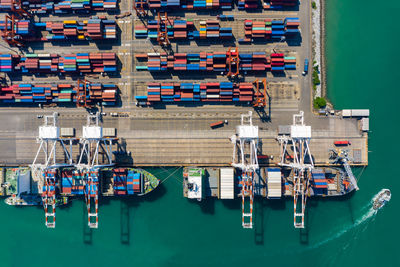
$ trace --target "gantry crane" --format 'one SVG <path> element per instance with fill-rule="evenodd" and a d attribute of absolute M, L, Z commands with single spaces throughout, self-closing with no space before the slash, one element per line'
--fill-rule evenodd
<path fill-rule="evenodd" d="M 98 112 L 94 115 L 88 115 L 86 127 L 84 125 L 82 131 L 83 135 L 80 141 L 81 147 L 81 151 L 78 162 L 76 166 L 84 177 L 85 187 L 85 198 L 87 206 L 88 216 L 88 224 L 90 228 L 98 228 L 98 206 L 99 184 L 99 170 L 104 167 L 114 166 L 112 159 L 112 143 L 114 139 L 106 138 L 103 137 L 103 128 L 99 125 L 100 113 Z M 99 162 L 99 154 L 102 153 L 106 157 L 105 162 Z"/>
<path fill-rule="evenodd" d="M 32 16 L 32 15 L 23 9 L 20 0 L 12 0 L 11 5 L 11 15 L 5 15 L 5 23 L 4 28 L 1 32 L 1 35 L 4 41 L 5 41 L 11 46 L 18 47 L 22 47 L 25 45 L 19 40 L 20 36 L 16 34 L 16 18 L 28 18 Z"/>
<path fill-rule="evenodd" d="M 359 188 L 357 184 L 356 178 L 355 178 L 350 166 L 348 162 L 350 161 L 350 159 L 348 155 L 349 151 L 344 149 L 337 150 L 333 149 L 329 149 L 332 153 L 333 162 L 331 163 L 338 164 L 336 163 L 342 164 L 350 181 L 353 186 L 355 190 L 359 190 Z"/>
<path fill-rule="evenodd" d="M 267 98 L 268 94 L 267 89 L 267 82 L 266 78 L 265 78 L 260 81 L 257 78 L 253 83 L 255 86 L 255 98 L 253 102 L 253 107 L 257 107 L 259 108 L 266 107 L 267 103 Z M 260 82 L 263 86 L 264 87 L 260 89 Z"/>
<path fill-rule="evenodd" d="M 157 36 L 157 40 L 160 46 L 166 47 L 170 45 L 170 41 L 168 35 L 168 25 L 172 24 L 169 21 L 168 17 L 167 12 L 158 12 L 158 27 L 157 32 L 158 30 Z"/>
<path fill-rule="evenodd" d="M 281 157 L 279 165 L 283 167 L 288 167 L 292 169 L 293 180 L 294 188 L 293 186 L 294 206 L 294 228 L 304 228 L 304 220 L 307 196 L 308 196 L 309 182 L 314 165 L 309 146 L 309 143 L 311 139 L 311 126 L 304 125 L 304 112 L 300 110 L 300 114 L 293 114 L 293 123 L 290 127 L 290 135 L 277 136 L 277 139 L 280 144 L 281 150 Z"/>
<path fill-rule="evenodd" d="M 242 176 L 241 182 L 242 187 L 241 191 L 242 201 L 242 224 L 243 228 L 253 228 L 253 221 L 252 217 L 253 213 L 253 202 L 254 194 L 253 187 L 255 175 L 259 168 L 257 156 L 258 138 L 258 126 L 254 126 L 252 123 L 252 113 L 250 110 L 249 113 L 241 115 L 241 125 L 236 126 L 236 135 L 231 136 L 231 140 L 234 146 L 233 155 L 232 166 L 241 170 Z M 246 203 L 248 202 L 249 206 L 246 210 Z M 248 196 L 248 201 L 245 200 Z"/>
<path fill-rule="evenodd" d="M 239 48 L 237 47 L 229 47 L 228 51 L 227 52 L 227 60 L 228 70 L 227 77 L 233 78 L 238 76 L 239 74 L 240 67 L 239 66 L 240 61 L 239 56 Z"/>
<path fill-rule="evenodd" d="M 16 15 L 13 14 L 9 15 L 5 15 L 5 17 L 4 24 L 5 22 L 4 28 L 1 32 L 1 35 L 4 41 L 8 43 L 11 47 L 23 47 L 24 45 L 19 39 L 20 36 L 16 34 L 16 25 L 15 16 Z"/>
<path fill-rule="evenodd" d="M 147 14 L 148 14 L 146 9 L 148 8 L 148 0 L 133 0 L 133 8 L 135 9 L 137 16 L 142 18 L 147 16 Z"/>
<path fill-rule="evenodd" d="M 39 127 L 39 134 L 37 140 L 40 144 L 33 162 L 31 165 L 32 175 L 33 179 L 37 179 L 39 182 L 39 191 L 42 195 L 42 200 L 45 212 L 46 224 L 47 228 L 54 228 L 56 221 L 56 195 L 57 169 L 64 167 L 73 166 L 72 157 L 72 145 L 73 139 L 64 139 L 60 137 L 60 129 L 58 126 L 58 113 L 56 112 L 51 115 L 44 115 L 44 124 Z M 59 159 L 59 155 L 57 153 L 57 145 L 61 146 L 63 154 L 63 160 Z M 40 164 L 40 160 L 44 160 Z M 39 158 L 42 153 L 43 156 Z"/>
<path fill-rule="evenodd" d="M 77 91 L 77 99 L 76 103 L 77 107 L 81 107 L 88 108 L 92 106 L 91 103 L 89 103 L 87 102 L 88 98 L 89 88 L 90 82 L 87 81 L 85 77 L 83 80 L 79 79 L 78 78 Z"/>

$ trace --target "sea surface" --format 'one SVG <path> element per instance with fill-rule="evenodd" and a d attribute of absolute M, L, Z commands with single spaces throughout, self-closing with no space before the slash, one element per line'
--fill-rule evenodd
<path fill-rule="evenodd" d="M 42 207 L 20 208 L 8 206 L 0 200 L 0 267 L 21 266 L 234 266 L 400 266 L 399 240 L 400 182 L 399 168 L 400 146 L 398 141 L 400 126 L 398 116 L 400 93 L 398 68 L 400 35 L 397 24 L 400 8 L 400 1 L 388 0 L 384 4 L 370 0 L 327 0 L 327 53 L 329 97 L 337 109 L 350 108 L 369 108 L 371 112 L 369 147 L 369 166 L 365 169 L 356 169 L 355 173 L 359 180 L 360 190 L 350 196 L 338 199 L 310 200 L 308 204 L 307 227 L 303 232 L 293 228 L 293 203 L 291 199 L 280 201 L 259 201 L 255 203 L 256 227 L 252 230 L 242 230 L 240 201 L 190 201 L 182 197 L 182 169 L 148 169 L 165 181 L 159 188 L 146 197 L 127 201 L 101 200 L 98 230 L 88 230 L 85 207 L 82 200 L 73 201 L 70 206 L 57 209 L 57 229 L 47 229 L 44 225 L 44 213 Z M 376 214 L 371 211 L 371 199 L 382 188 L 392 189 L 392 201 Z"/>

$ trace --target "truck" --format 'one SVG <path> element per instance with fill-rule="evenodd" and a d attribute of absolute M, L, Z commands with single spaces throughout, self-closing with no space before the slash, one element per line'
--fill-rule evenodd
<path fill-rule="evenodd" d="M 210 126 L 212 129 L 224 126 L 224 124 L 228 124 L 228 121 L 226 120 L 222 121 L 215 122 L 210 124 Z"/>
<path fill-rule="evenodd" d="M 308 71 L 309 63 L 307 57 L 304 62 L 304 70 L 302 74 L 305 75 L 309 72 Z"/>
<path fill-rule="evenodd" d="M 344 141 L 335 141 L 334 144 L 336 146 L 344 146 L 351 145 L 350 141 L 346 140 Z"/>

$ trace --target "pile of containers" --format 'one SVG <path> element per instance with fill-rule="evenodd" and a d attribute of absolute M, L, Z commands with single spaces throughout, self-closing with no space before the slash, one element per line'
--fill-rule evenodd
<path fill-rule="evenodd" d="M 284 22 L 285 24 L 285 30 L 286 36 L 291 37 L 289 36 L 295 35 L 300 33 L 299 26 L 300 26 L 300 22 L 299 18 L 295 17 L 293 18 L 285 18 Z"/>
<path fill-rule="evenodd" d="M 32 22 L 28 20 L 16 20 L 15 29 L 16 34 L 15 39 L 19 41 L 61 41 L 73 39 L 74 40 L 91 40 L 116 39 L 116 24 L 115 20 L 109 20 L 104 17 L 92 17 L 91 19 L 81 22 L 74 20 L 68 20 L 61 22 L 55 22 L 51 21 L 45 22 Z M 5 21 L 0 21 L 0 30 L 5 29 Z M 8 20 L 8 29 L 11 29 L 11 22 Z"/>
<path fill-rule="evenodd" d="M 113 73 L 117 71 L 116 57 L 115 53 L 80 53 L 76 54 L 69 54 L 62 56 L 55 54 L 26 54 L 25 56 L 13 55 L 10 62 L 10 55 L 0 55 L 0 70 L 3 72 L 39 73 L 55 73 L 57 74 L 62 73 L 66 74 L 73 73 Z M 1 68 L 3 63 L 6 64 L 7 68 Z"/>
<path fill-rule="evenodd" d="M 239 10 L 250 9 L 257 9 L 258 7 L 258 0 L 238 0 L 238 8 Z"/>
<path fill-rule="evenodd" d="M 281 9 L 285 7 L 292 7 L 298 5 L 299 1 L 300 0 L 264 0 L 263 4 L 263 8 L 266 9 Z"/>
<path fill-rule="evenodd" d="M 328 187 L 327 180 L 325 177 L 325 172 L 324 174 L 323 170 L 318 169 L 314 169 L 312 172 L 312 180 L 311 184 L 315 195 L 322 195 L 327 194 Z"/>
<path fill-rule="evenodd" d="M 123 168 L 116 168 L 118 169 L 113 169 L 113 184 L 114 194 L 117 195 L 132 195 L 136 193 L 140 193 L 141 191 L 141 175 L 140 173 L 136 173 L 132 170 Z"/>
<path fill-rule="evenodd" d="M 177 8 L 190 10 L 197 9 L 207 9 L 211 8 L 215 9 L 219 8 L 224 9 L 231 9 L 233 0 L 148 0 L 148 8 L 152 10 L 154 9 L 167 8 L 172 8 L 177 9 Z M 136 2 L 140 2 L 142 0 L 135 0 Z"/>
<path fill-rule="evenodd" d="M 200 21 L 200 28 L 198 32 L 194 25 L 193 20 L 177 20 L 169 19 L 166 26 L 167 28 L 167 33 L 170 40 L 182 40 L 187 39 L 191 40 L 196 39 L 217 38 L 221 38 L 226 39 L 232 38 L 232 27 L 221 28 L 218 20 L 214 20 Z M 149 20 L 147 26 L 141 25 L 135 26 L 135 38 L 146 38 L 157 39 L 158 33 L 158 20 Z M 161 25 L 161 31 L 164 31 L 164 26 L 166 25 Z"/>
<path fill-rule="evenodd" d="M 30 20 L 16 20 L 14 26 L 15 31 L 16 35 L 25 36 L 30 35 L 34 32 L 32 28 L 32 24 Z M 6 21 L 0 21 L 0 30 L 5 30 L 6 27 L 5 22 Z M 11 22 L 9 19 L 7 23 L 8 24 L 7 27 L 8 30 L 11 30 Z"/>
<path fill-rule="evenodd" d="M 284 36 L 288 38 L 292 37 L 299 33 L 299 28 L 300 22 L 298 18 L 287 18 L 284 20 L 278 20 L 266 19 L 262 21 L 245 20 L 244 24 L 245 32 L 245 39 L 239 39 L 239 42 L 246 43 L 250 42 L 254 39 L 265 39 L 280 40 Z"/>
<path fill-rule="evenodd" d="M 78 90 L 82 92 L 86 89 L 87 102 L 89 105 L 93 105 L 97 103 L 101 103 L 104 105 L 115 105 L 118 90 L 116 85 L 112 84 L 88 83 L 85 89 L 83 84 L 80 84 L 80 88 L 71 84 L 15 84 L 10 86 L 0 87 L 0 102 L 3 103 L 13 104 L 18 103 L 42 103 L 71 104 L 76 103 Z"/>
<path fill-rule="evenodd" d="M 205 71 L 224 72 L 228 71 L 228 52 L 203 52 L 201 53 L 193 53 L 189 54 L 183 53 L 177 53 L 167 56 L 166 53 L 135 54 L 139 64 L 142 61 L 147 61 L 147 65 L 136 64 L 136 70 L 147 70 L 152 72 L 167 71 Z M 293 57 L 288 58 L 289 61 L 285 61 L 284 54 L 273 53 L 270 57 L 264 52 L 255 52 L 251 53 L 239 53 L 239 71 L 283 71 L 286 69 L 295 69 L 296 65 L 295 58 L 293 63 Z"/>
<path fill-rule="evenodd" d="M 135 96 L 136 99 L 141 105 L 149 103 L 149 104 L 157 102 L 233 102 L 249 102 L 253 101 L 253 83 L 247 83 L 217 82 L 209 82 L 205 83 L 147 83 L 147 96 Z"/>
<path fill-rule="evenodd" d="M 23 9 L 33 12 L 37 14 L 49 14 L 47 13 L 61 14 L 75 12 L 81 12 L 86 13 L 92 11 L 100 11 L 117 10 L 117 0 L 71 0 L 67 1 L 63 0 L 56 1 L 32 0 L 26 0 L 21 2 Z M 12 7 L 13 0 L 0 0 L 0 11 L 11 11 Z"/>

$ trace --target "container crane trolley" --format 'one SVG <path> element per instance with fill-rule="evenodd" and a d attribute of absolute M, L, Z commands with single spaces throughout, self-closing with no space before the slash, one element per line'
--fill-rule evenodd
<path fill-rule="evenodd" d="M 290 135 L 277 136 L 277 139 L 281 148 L 281 158 L 279 164 L 280 166 L 292 169 L 293 178 L 294 214 L 294 228 L 305 228 L 304 220 L 307 196 L 308 196 L 309 182 L 314 165 L 309 146 L 309 143 L 311 139 L 311 126 L 306 126 L 304 123 L 304 112 L 300 110 L 300 114 L 293 114 L 293 125 L 290 126 Z"/>
<path fill-rule="evenodd" d="M 257 156 L 258 138 L 259 138 L 258 131 L 258 126 L 254 126 L 252 123 L 252 113 L 250 110 L 249 113 L 241 115 L 241 125 L 236 127 L 236 135 L 231 136 L 231 140 L 234 146 L 232 166 L 241 170 L 242 175 L 241 182 L 242 190 L 241 188 L 242 204 L 242 224 L 243 228 L 253 228 L 253 202 L 254 196 L 253 185 L 255 176 L 259 168 Z M 246 210 L 246 202 L 248 202 L 248 207 Z M 246 201 L 246 197 L 248 197 L 248 201 Z"/>

